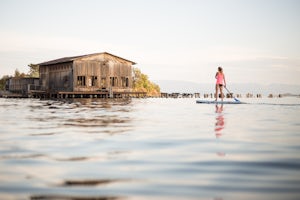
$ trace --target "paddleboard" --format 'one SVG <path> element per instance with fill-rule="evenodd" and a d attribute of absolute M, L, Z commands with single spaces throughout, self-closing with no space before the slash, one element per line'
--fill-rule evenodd
<path fill-rule="evenodd" d="M 207 100 L 196 100 L 196 103 L 205 104 L 241 104 L 244 102 L 238 101 L 221 101 Z"/>

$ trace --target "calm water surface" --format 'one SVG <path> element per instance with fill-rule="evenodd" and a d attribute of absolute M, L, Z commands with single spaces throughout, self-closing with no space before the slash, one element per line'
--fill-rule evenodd
<path fill-rule="evenodd" d="M 275 98 L 273 99 L 243 99 L 251 104 L 217 106 L 196 104 L 196 99 L 151 99 L 113 100 L 81 99 L 70 102 L 30 99 L 0 99 L 0 199 L 59 199 L 63 200 L 128 199 L 208 199 L 216 200 L 237 199 L 300 199 L 300 98 Z"/>

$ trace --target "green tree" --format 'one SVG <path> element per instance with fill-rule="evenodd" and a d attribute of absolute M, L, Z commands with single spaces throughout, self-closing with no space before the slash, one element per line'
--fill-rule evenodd
<path fill-rule="evenodd" d="M 148 76 L 142 73 L 138 68 L 134 68 L 133 70 L 134 76 L 133 90 L 139 92 L 146 92 L 148 96 L 159 96 L 160 94 L 160 87 L 156 84 L 152 82 L 148 79 Z"/>
<path fill-rule="evenodd" d="M 9 75 L 4 75 L 0 80 L 0 90 L 5 90 L 6 82 L 10 77 Z"/>
<path fill-rule="evenodd" d="M 21 77 L 22 78 L 28 76 L 26 74 L 22 72 L 22 73 L 17 69 L 16 68 L 14 75 L 14 77 Z"/>
<path fill-rule="evenodd" d="M 19 70 L 17 69 L 16 68 L 14 75 L 14 77 L 20 77 L 20 73 L 21 74 Z"/>
<path fill-rule="evenodd" d="M 39 65 L 33 64 L 29 64 L 28 67 L 30 68 L 29 71 L 28 76 L 31 77 L 38 78 L 39 76 Z"/>

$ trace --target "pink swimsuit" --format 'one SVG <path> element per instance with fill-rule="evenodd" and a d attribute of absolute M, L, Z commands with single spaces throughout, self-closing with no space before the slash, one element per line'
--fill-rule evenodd
<path fill-rule="evenodd" d="M 220 84 L 219 85 L 221 84 L 222 86 L 224 83 L 224 75 L 222 73 L 218 73 L 216 77 L 217 81 L 216 80 L 216 84 Z"/>

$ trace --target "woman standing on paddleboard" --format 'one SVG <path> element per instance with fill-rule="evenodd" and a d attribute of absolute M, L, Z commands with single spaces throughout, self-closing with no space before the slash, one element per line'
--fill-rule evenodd
<path fill-rule="evenodd" d="M 220 89 L 220 92 L 222 100 L 223 102 L 223 96 L 224 98 L 223 91 L 223 86 L 226 87 L 225 75 L 224 75 L 222 67 L 218 67 L 218 71 L 215 76 L 216 80 L 217 78 L 216 83 L 216 97 L 215 101 L 217 101 L 218 97 L 218 92 Z"/>

